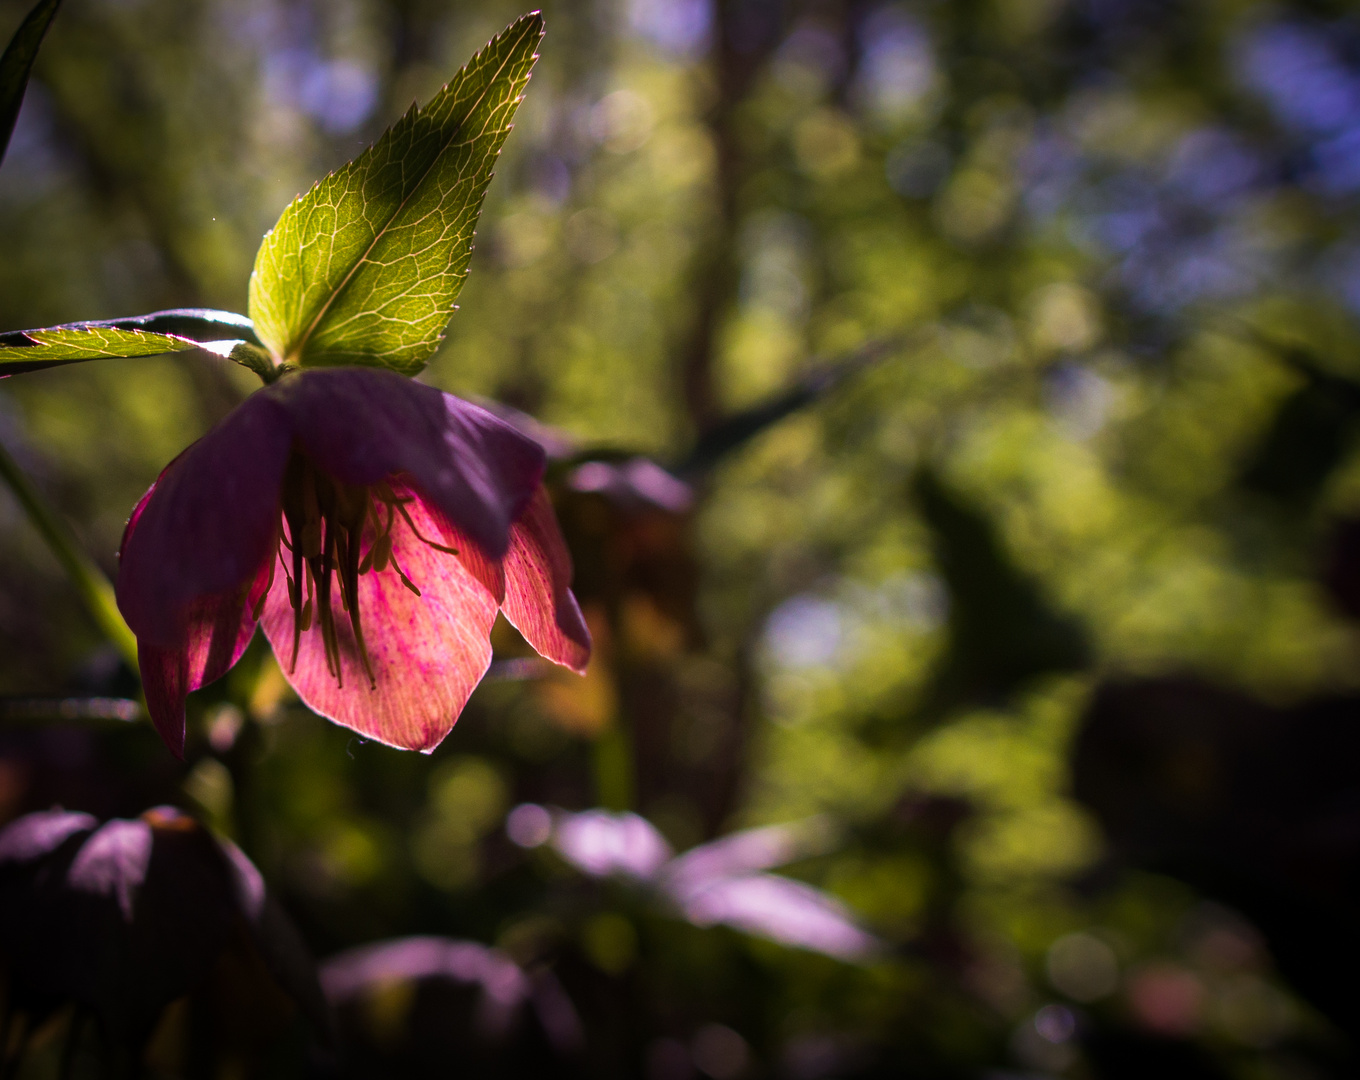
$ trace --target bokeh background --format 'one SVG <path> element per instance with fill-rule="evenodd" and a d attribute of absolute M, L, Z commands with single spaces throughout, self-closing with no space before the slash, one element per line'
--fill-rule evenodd
<path fill-rule="evenodd" d="M 137 688 L 16 505 L 0 497 L 0 816 L 61 806 L 111 818 L 174 803 L 242 846 L 320 962 L 361 945 L 427 935 L 492 947 L 324 967 L 342 1022 L 329 1039 L 298 1010 L 224 992 L 172 1002 L 147 1045 L 148 1075 L 739 1077 L 1229 1077 L 1289 1080 L 1354 1075 L 1360 1019 L 1360 707 L 1355 616 L 1360 614 L 1360 466 L 1360 21 L 1347 3 L 1232 0 L 549 0 L 543 53 L 486 201 L 468 284 L 426 382 L 518 410 L 554 453 L 553 487 L 597 649 L 585 679 L 543 671 L 506 626 L 497 631 L 497 664 L 447 741 L 428 758 L 366 743 L 299 706 L 259 640 L 239 669 L 191 701 L 189 757 L 179 765 L 128 706 Z M 44 46 L 0 178 L 0 329 L 200 305 L 242 311 L 256 244 L 287 202 L 431 93 L 521 9 L 481 0 L 67 0 Z M 206 355 L 101 362 L 13 378 L 0 385 L 0 436 L 112 576 L 127 511 L 167 462 L 252 390 L 253 376 Z M 746 829 L 785 823 L 777 887 L 721 918 L 668 898 L 627 868 Z M 100 1075 L 97 1034 L 64 1041 L 69 1008 L 35 1033 L 23 1075 Z M 495 992 L 497 970 L 533 985 L 537 1012 Z M 573 862 L 564 827 L 596 828 Z M 27 6 L 4 0 L 0 34 Z"/>

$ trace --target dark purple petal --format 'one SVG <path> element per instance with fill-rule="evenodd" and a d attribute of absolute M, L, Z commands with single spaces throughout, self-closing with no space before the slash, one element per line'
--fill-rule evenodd
<path fill-rule="evenodd" d="M 354 368 L 309 371 L 285 377 L 261 394 L 286 407 L 298 442 L 319 469 L 348 484 L 367 485 L 402 474 L 459 529 L 468 534 L 491 558 L 502 558 L 508 546 L 511 525 L 520 517 L 541 480 L 546 458 L 540 446 L 482 408 L 391 372 Z"/>
<path fill-rule="evenodd" d="M 227 864 L 233 883 L 236 902 L 249 924 L 253 925 L 261 918 L 266 900 L 266 887 L 262 875 L 245 854 L 231 841 L 219 838 L 218 843 L 226 857 Z"/>
<path fill-rule="evenodd" d="M 83 844 L 67 872 L 67 884 L 76 891 L 116 899 L 125 921 L 132 922 L 136 897 L 144 883 L 152 854 L 153 835 L 151 825 L 140 819 L 134 820 L 114 819 L 99 828 Z"/>
<path fill-rule="evenodd" d="M 569 475 L 568 484 L 574 491 L 599 493 L 624 509 L 635 510 L 650 507 L 677 514 L 684 513 L 693 505 L 694 496 L 692 487 L 647 458 L 636 457 L 622 463 L 591 461 L 578 467 Z"/>
<path fill-rule="evenodd" d="M 170 464 L 134 511 L 123 540 L 117 586 L 117 604 L 141 645 L 170 650 L 183 649 L 191 612 L 204 597 L 229 594 L 250 584 L 272 553 L 278 520 L 281 482 L 292 443 L 288 414 L 267 394 L 257 393 Z"/>
<path fill-rule="evenodd" d="M 268 569 L 267 565 L 257 570 L 254 584 L 248 589 L 238 589 L 226 595 L 203 597 L 193 603 L 185 620 L 180 644 L 167 649 L 139 639 L 138 660 L 148 710 L 155 727 L 174 754 L 183 758 L 186 722 L 185 705 L 187 694 L 221 677 L 238 661 L 253 637 L 256 623 L 253 614 L 256 603 L 268 585 Z"/>
<path fill-rule="evenodd" d="M 417 936 L 358 947 L 333 958 L 325 964 L 321 977 L 323 988 L 332 1001 L 344 1001 L 374 986 L 397 981 L 442 978 L 461 983 L 480 983 L 489 994 L 507 1004 L 517 1004 L 529 996 L 529 984 L 522 971 L 504 953 L 473 942 L 430 936 Z"/>
<path fill-rule="evenodd" d="M 532 1021 L 535 1017 L 547 1044 L 559 1056 L 577 1053 L 584 1042 L 580 1019 L 561 986 L 548 971 L 524 972 L 505 952 L 472 942 L 424 935 L 357 947 L 340 954 L 324 964 L 321 979 L 328 998 L 347 1017 L 362 1016 L 373 996 L 397 984 L 422 997 L 422 1003 L 409 1011 L 414 1024 L 399 1037 L 405 1050 L 437 1048 L 435 1060 L 444 1060 L 450 1048 L 449 1031 L 472 1033 L 470 1044 L 462 1034 L 456 1044 L 462 1071 L 479 1075 L 557 1075 L 561 1070 L 525 1065 L 524 1050 L 537 1042 Z M 366 1024 L 347 1025 L 347 1041 L 364 1045 Z M 452 998 L 438 991 L 441 984 L 474 990 Z"/>
<path fill-rule="evenodd" d="M 63 842 L 76 833 L 92 831 L 98 824 L 97 819 L 86 813 L 55 809 L 27 814 L 11 823 L 0 833 L 0 864 L 24 864 L 43 857 L 61 846 Z"/>

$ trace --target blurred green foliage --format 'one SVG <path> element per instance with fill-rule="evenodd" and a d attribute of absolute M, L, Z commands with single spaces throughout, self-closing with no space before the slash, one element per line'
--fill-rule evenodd
<path fill-rule="evenodd" d="M 1318 585 L 1327 524 L 1360 503 L 1357 175 L 1360 25 L 1344 5 L 1055 0 L 837 4 L 797 0 L 552 0 L 541 58 L 486 201 L 462 304 L 423 379 L 531 413 L 584 460 L 681 462 L 705 433 L 869 343 L 893 342 L 884 356 L 695 474 L 692 507 L 636 505 L 563 478 L 556 492 L 597 654 L 585 679 L 524 667 L 525 646 L 502 625 L 496 669 L 432 758 L 369 745 L 298 707 L 259 641 L 236 671 L 191 701 L 189 760 L 173 763 L 148 726 L 28 719 L 34 699 L 136 692 L 16 506 L 0 500 L 0 690 L 10 696 L 0 741 L 0 813 L 61 803 L 108 816 L 176 800 L 240 842 L 281 895 L 316 954 L 416 932 L 470 938 L 556 972 L 586 1026 L 585 1072 L 593 1077 L 963 1075 L 1115 1076 L 1151 1043 L 1174 1056 L 1149 1074 L 1254 1078 L 1346 1075 L 1344 1040 L 1274 969 L 1269 945 L 1245 918 L 1173 877 L 1122 862 L 1071 790 L 1070 746 L 1099 679 L 1189 669 L 1277 702 L 1355 688 L 1356 639 Z M 45 42 L 0 182 L 0 327 L 19 328 L 196 305 L 240 311 L 258 240 L 290 200 L 434 91 L 519 10 L 491 0 L 69 0 Z M 504 813 L 521 803 L 636 809 L 681 850 L 739 827 L 823 815 L 835 842 L 790 871 L 842 898 L 891 950 L 857 966 L 662 915 L 622 887 L 585 881 L 545 849 L 523 850 L 505 837 Z M 162 466 L 254 387 L 247 371 L 196 354 L 103 362 L 14 378 L 0 388 L 0 437 L 111 575 L 126 513 Z M 389 994 L 374 1031 L 411 1006 Z M 18 23 L 23 5 L 2 3 L 0 31 Z"/>

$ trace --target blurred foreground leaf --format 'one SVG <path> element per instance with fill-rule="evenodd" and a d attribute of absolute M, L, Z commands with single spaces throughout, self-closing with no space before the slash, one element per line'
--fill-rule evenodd
<path fill-rule="evenodd" d="M 1304 356 L 1287 356 L 1306 381 L 1284 400 L 1247 461 L 1240 478 L 1247 489 L 1285 503 L 1306 505 L 1314 500 L 1352 446 L 1360 416 L 1360 387 L 1350 380 L 1322 371 Z"/>
<path fill-rule="evenodd" d="M 60 5 L 60 0 L 39 0 L 21 24 L 0 59 L 0 161 L 2 161 L 21 107 L 27 85 L 40 45 Z"/>
<path fill-rule="evenodd" d="M 544 26 L 540 14 L 524 15 L 491 42 L 423 108 L 413 107 L 373 145 L 290 204 L 261 245 L 250 281 L 249 308 L 262 340 L 279 362 L 304 365 L 367 364 L 414 375 L 437 348 L 467 272 L 474 230 L 491 173 L 534 63 Z"/>
<path fill-rule="evenodd" d="M 948 651 L 923 699 L 923 713 L 938 717 L 960 706 L 1002 702 L 1031 679 L 1042 674 L 1080 670 L 1090 662 L 1090 649 L 1080 624 L 1053 609 L 1037 582 L 1013 565 L 989 520 L 943 485 L 933 473 L 923 472 L 916 481 L 916 498 L 931 532 L 938 565 L 950 595 Z"/>

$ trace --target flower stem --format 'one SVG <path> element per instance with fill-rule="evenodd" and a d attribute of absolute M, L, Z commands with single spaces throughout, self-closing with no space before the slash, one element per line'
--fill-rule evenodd
<path fill-rule="evenodd" d="M 15 497 L 72 582 L 98 627 L 133 669 L 137 670 L 137 646 L 135 637 L 123 619 L 117 607 L 113 586 L 95 562 L 83 551 L 67 526 L 50 506 L 6 449 L 0 444 L 0 479 Z"/>
<path fill-rule="evenodd" d="M 614 722 L 596 738 L 593 750 L 593 763 L 597 805 L 616 812 L 632 809 L 635 797 L 631 739 L 619 719 L 615 718 Z"/>
<path fill-rule="evenodd" d="M 257 374 L 266 385 L 272 384 L 282 375 L 294 370 L 294 365 L 286 363 L 276 364 L 268 352 L 262 348 L 249 342 L 240 341 L 231 349 L 228 359 L 246 367 Z"/>

